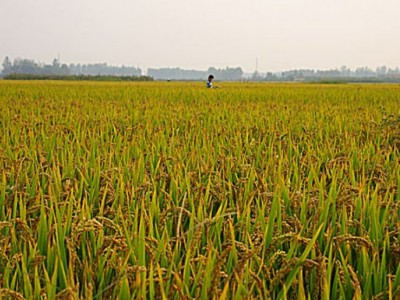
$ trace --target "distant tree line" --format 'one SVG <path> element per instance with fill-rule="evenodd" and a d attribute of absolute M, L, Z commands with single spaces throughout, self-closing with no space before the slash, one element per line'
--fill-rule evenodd
<path fill-rule="evenodd" d="M 34 60 L 17 58 L 12 61 L 6 56 L 2 65 L 3 69 L 0 75 L 0 77 L 11 78 L 25 78 L 21 75 L 29 75 L 29 79 L 52 79 L 79 80 L 117 80 L 117 77 L 123 77 L 118 81 L 127 80 L 149 80 L 153 78 L 156 80 L 206 80 L 209 74 L 213 74 L 217 80 L 234 81 L 306 81 L 317 82 L 321 81 L 342 82 L 354 82 L 358 81 L 371 82 L 400 82 L 400 69 L 383 66 L 379 67 L 374 70 L 367 67 L 362 67 L 352 70 L 345 66 L 339 68 L 328 70 L 298 69 L 281 72 L 275 72 L 244 74 L 243 70 L 239 67 L 234 68 L 228 67 L 221 69 L 211 67 L 207 70 L 187 70 L 179 68 L 150 68 L 146 71 L 148 76 L 144 76 L 142 71 L 139 67 L 123 66 L 113 66 L 105 63 L 87 64 L 65 64 L 56 59 L 53 60 L 52 64 L 46 64 L 35 62 Z M 94 78 L 84 77 L 86 76 L 93 76 Z"/>
<path fill-rule="evenodd" d="M 107 63 L 99 63 L 95 64 L 71 64 L 68 66 L 71 74 L 93 75 L 100 75 L 121 76 L 142 76 L 142 70 L 139 68 L 128 66 L 117 66 L 107 65 Z"/>
<path fill-rule="evenodd" d="M 400 70 L 398 67 L 393 69 L 385 66 L 378 67 L 374 70 L 367 67 L 362 67 L 352 70 L 345 66 L 344 66 L 339 69 L 323 70 L 303 69 L 291 70 L 276 73 L 268 72 L 263 74 L 255 72 L 250 76 L 248 76 L 248 80 L 257 81 L 321 81 L 326 80 L 347 81 L 351 82 L 354 81 L 377 82 L 396 82 L 400 81 Z"/>
<path fill-rule="evenodd" d="M 153 78 L 146 76 L 140 75 L 142 76 L 125 76 L 103 75 L 57 75 L 35 74 L 10 74 L 4 76 L 4 79 L 13 80 L 54 80 L 87 81 L 153 81 Z"/>
<path fill-rule="evenodd" d="M 8 75 L 15 74 L 45 75 L 63 76 L 70 75 L 87 75 L 94 76 L 98 75 L 117 76 L 142 76 L 142 71 L 140 68 L 124 66 L 112 66 L 105 63 L 91 64 L 72 64 L 68 65 L 64 63 L 60 63 L 57 59 L 54 59 L 52 64 L 42 64 L 30 59 L 25 59 L 17 58 L 12 61 L 6 56 L 2 65 L 3 69 L 1 74 L 3 77 Z"/>
<path fill-rule="evenodd" d="M 178 68 L 158 68 L 160 69 L 149 68 L 147 72 L 148 75 L 157 80 L 206 80 L 209 74 L 213 74 L 218 80 L 235 81 L 242 80 L 244 73 L 240 67 L 235 68 L 227 67 L 223 69 L 218 69 L 211 66 L 207 71 L 191 70 L 186 70 Z"/>

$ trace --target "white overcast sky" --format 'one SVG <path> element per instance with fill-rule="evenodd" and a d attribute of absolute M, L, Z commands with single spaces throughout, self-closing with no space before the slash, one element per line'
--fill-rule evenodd
<path fill-rule="evenodd" d="M 7 55 L 12 59 L 19 57 L 49 63 L 60 53 L 62 63 L 85 63 L 106 62 L 110 64 L 139 66 L 143 69 L 150 67 L 174 67 L 204 69 L 211 67 L 240 66 L 247 72 L 254 72 L 257 57 L 259 71 L 277 71 L 298 68 L 328 69 L 345 65 L 353 68 L 363 66 L 375 67 L 385 65 L 392 67 L 400 66 L 400 0 L 207 0 L 0 0 L 0 60 Z"/>

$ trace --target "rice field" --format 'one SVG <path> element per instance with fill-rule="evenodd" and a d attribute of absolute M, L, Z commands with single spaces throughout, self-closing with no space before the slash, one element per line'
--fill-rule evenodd
<path fill-rule="evenodd" d="M 291 299 L 400 299 L 400 171 L 399 164 L 400 134 L 400 85 L 345 85 L 221 83 L 222 89 L 207 90 L 204 83 L 117 83 L 0 81 L 0 299 Z"/>

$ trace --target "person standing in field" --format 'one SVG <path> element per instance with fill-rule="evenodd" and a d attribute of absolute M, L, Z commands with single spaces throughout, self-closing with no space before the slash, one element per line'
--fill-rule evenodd
<path fill-rule="evenodd" d="M 213 88 L 212 83 L 212 82 L 214 78 L 215 77 L 211 74 L 208 76 L 207 85 L 206 84 L 207 88 Z"/>

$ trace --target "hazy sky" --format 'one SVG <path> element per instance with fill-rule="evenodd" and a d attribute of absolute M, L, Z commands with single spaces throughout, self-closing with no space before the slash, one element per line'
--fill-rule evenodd
<path fill-rule="evenodd" d="M 314 68 L 327 69 L 344 65 L 351 67 L 386 65 L 392 67 L 400 66 L 400 0 L 195 0 L 0 0 L 0 61 L 7 55 L 13 59 L 17 57 L 31 58 L 41 62 L 49 63 L 60 53 L 62 63 L 83 63 L 106 62 L 110 64 L 139 66 L 143 69 L 150 67 L 174 67 L 204 69 L 210 67 L 240 66 L 247 72 L 254 72 L 257 57 L 259 71 L 276 71 L 297 68 Z"/>

